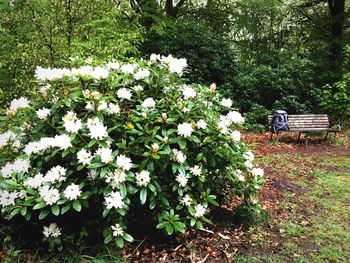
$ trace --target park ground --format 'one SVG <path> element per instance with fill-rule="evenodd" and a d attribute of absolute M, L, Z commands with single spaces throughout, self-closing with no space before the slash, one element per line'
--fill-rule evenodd
<path fill-rule="evenodd" d="M 158 236 L 145 234 L 143 238 L 138 239 L 120 253 L 112 248 L 98 248 L 94 254 L 94 248 L 82 249 L 78 254 L 74 251 L 62 252 L 60 256 L 41 257 L 31 251 L 15 251 L 1 256 L 12 262 L 10 258 L 18 262 L 74 262 L 86 263 L 121 262 L 194 262 L 202 263 L 209 262 L 292 262 L 350 262 L 350 134 L 343 133 L 336 139 L 330 139 L 325 143 L 321 137 L 304 138 L 298 143 L 293 136 L 285 136 L 278 141 L 269 142 L 269 133 L 259 135 L 247 134 L 242 138 L 252 144 L 255 151 L 257 162 L 264 168 L 266 181 L 260 195 L 260 199 L 263 209 L 258 223 L 250 227 L 245 227 L 237 221 L 229 203 L 213 213 L 214 226 L 208 226 L 202 231 L 189 231 L 182 235 L 170 240 Z M 94 257 L 86 255 L 93 253 Z"/>

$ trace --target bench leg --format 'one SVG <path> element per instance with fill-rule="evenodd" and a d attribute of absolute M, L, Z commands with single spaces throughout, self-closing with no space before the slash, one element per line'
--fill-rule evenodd
<path fill-rule="evenodd" d="M 297 141 L 299 141 L 300 140 L 301 132 L 299 132 Z"/>
<path fill-rule="evenodd" d="M 328 130 L 325 137 L 325 140 L 326 142 L 329 132 Z"/>
<path fill-rule="evenodd" d="M 273 137 L 273 132 L 271 132 L 270 141 L 272 141 Z"/>

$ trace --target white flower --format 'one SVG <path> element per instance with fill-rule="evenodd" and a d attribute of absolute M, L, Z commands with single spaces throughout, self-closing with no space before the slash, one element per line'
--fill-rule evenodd
<path fill-rule="evenodd" d="M 46 119 L 47 117 L 50 113 L 50 109 L 46 108 L 41 108 L 43 109 L 40 109 L 36 112 L 39 119 Z"/>
<path fill-rule="evenodd" d="M 210 92 L 213 93 L 215 92 L 217 87 L 216 83 L 212 83 L 209 88 Z"/>
<path fill-rule="evenodd" d="M 219 120 L 218 127 L 219 129 L 222 134 L 227 134 L 228 132 L 228 128 L 231 124 L 231 121 L 225 116 L 221 115 L 220 118 L 220 122 Z"/>
<path fill-rule="evenodd" d="M 45 182 L 43 174 L 39 173 L 40 174 L 37 174 L 33 177 L 31 177 L 27 178 L 24 182 L 24 186 L 26 186 L 30 188 L 36 189 L 42 186 Z"/>
<path fill-rule="evenodd" d="M 145 69 L 139 69 L 134 75 L 135 80 L 139 80 L 144 79 L 150 76 L 150 74 L 149 70 Z"/>
<path fill-rule="evenodd" d="M 231 139 L 236 142 L 239 142 L 241 138 L 241 133 L 238 131 L 236 130 L 230 133 L 230 135 Z"/>
<path fill-rule="evenodd" d="M 0 190 L 0 206 L 6 207 L 7 206 L 15 205 L 15 199 L 19 197 L 19 193 L 16 191 L 12 191 L 12 192 L 5 190 Z"/>
<path fill-rule="evenodd" d="M 44 186 L 40 188 L 39 192 L 40 196 L 41 196 L 46 204 L 51 206 L 52 205 L 56 203 L 59 200 L 60 196 L 58 189 L 54 188 L 50 188 L 49 186 Z"/>
<path fill-rule="evenodd" d="M 88 119 L 87 125 L 89 129 L 89 136 L 93 139 L 101 140 L 106 137 L 108 136 L 107 127 L 104 126 L 103 123 L 102 124 L 96 116 L 95 119 Z"/>
<path fill-rule="evenodd" d="M 111 227 L 113 231 L 113 236 L 116 237 L 121 236 L 125 233 L 124 232 L 121 226 L 117 223 L 113 226 L 111 226 Z"/>
<path fill-rule="evenodd" d="M 73 68 L 72 71 L 71 71 L 73 75 L 80 77 L 87 77 L 92 76 L 93 68 L 91 66 L 87 65 L 88 66 L 82 66 L 79 68 Z"/>
<path fill-rule="evenodd" d="M 254 159 L 254 153 L 253 155 L 252 151 L 248 150 L 249 151 L 244 152 L 243 155 L 242 155 L 245 160 L 248 160 L 252 162 Z"/>
<path fill-rule="evenodd" d="M 107 103 L 105 101 L 101 101 L 103 102 L 100 102 L 97 108 L 97 111 L 102 111 L 107 109 L 108 107 Z"/>
<path fill-rule="evenodd" d="M 46 182 L 53 183 L 57 181 L 57 182 L 61 182 L 66 180 L 66 177 L 67 169 L 62 167 L 63 166 L 58 165 L 56 166 L 51 168 L 46 174 L 43 179 L 45 183 Z"/>
<path fill-rule="evenodd" d="M 207 125 L 207 123 L 202 119 L 198 121 L 196 125 L 198 129 L 206 129 Z"/>
<path fill-rule="evenodd" d="M 119 167 L 126 171 L 129 171 L 130 170 L 132 166 L 132 162 L 130 158 L 129 158 L 124 155 L 120 155 L 116 157 L 118 158 L 117 159 L 116 162 L 118 166 Z"/>
<path fill-rule="evenodd" d="M 120 112 L 120 108 L 118 104 L 109 103 L 107 110 L 108 113 L 111 114 L 119 114 Z"/>
<path fill-rule="evenodd" d="M 43 81 L 50 80 L 48 81 L 60 79 L 66 76 L 70 76 L 72 73 L 73 72 L 69 69 L 63 68 L 47 68 L 37 67 L 35 71 L 35 77 L 39 80 Z"/>
<path fill-rule="evenodd" d="M 158 54 L 151 54 L 150 57 L 150 61 L 153 61 L 154 62 L 161 59 L 160 55 Z"/>
<path fill-rule="evenodd" d="M 124 205 L 125 204 L 121 195 L 119 191 L 116 191 L 111 193 L 106 197 L 105 198 L 106 208 L 109 209 L 113 208 L 113 207 L 117 209 L 122 208 Z"/>
<path fill-rule="evenodd" d="M 54 137 L 44 137 L 40 139 L 40 140 L 36 142 L 32 142 L 28 143 L 25 147 L 24 152 L 29 156 L 34 153 L 38 153 L 45 150 L 50 148 L 57 147 L 61 149 L 61 150 L 65 150 L 72 146 L 69 135 L 64 134 L 62 135 L 57 135 Z"/>
<path fill-rule="evenodd" d="M 227 107 L 228 108 L 232 107 L 233 102 L 232 101 L 232 100 L 228 98 L 229 99 L 223 98 L 220 103 L 223 107 Z"/>
<path fill-rule="evenodd" d="M 90 111 L 94 111 L 94 106 L 92 102 L 87 102 L 87 103 L 85 107 L 86 110 Z"/>
<path fill-rule="evenodd" d="M 132 74 L 134 71 L 136 67 L 134 64 L 126 64 L 122 66 L 121 65 L 120 71 L 127 74 Z"/>
<path fill-rule="evenodd" d="M 123 99 L 130 100 L 132 96 L 132 94 L 129 90 L 125 88 L 122 88 L 117 91 L 117 96 L 121 99 Z"/>
<path fill-rule="evenodd" d="M 153 98 L 146 98 L 142 104 L 142 107 L 147 108 L 154 108 L 155 106 L 155 102 Z"/>
<path fill-rule="evenodd" d="M 185 138 L 189 137 L 189 135 L 190 137 L 193 131 L 192 124 L 190 123 L 181 123 L 183 124 L 179 124 L 177 128 L 177 134 L 184 137 Z"/>
<path fill-rule="evenodd" d="M 27 173 L 30 167 L 30 162 L 28 159 L 22 160 L 24 159 L 16 159 L 15 161 L 11 163 L 7 163 L 1 168 L 0 172 L 2 176 L 2 177 L 7 178 L 12 177 L 10 176 L 14 173 L 18 173 L 22 172 Z"/>
<path fill-rule="evenodd" d="M 187 66 L 187 62 L 186 59 L 177 59 L 170 55 L 166 57 L 162 55 L 161 60 L 162 64 L 167 65 L 168 65 L 169 69 L 169 72 L 174 73 L 176 73 L 181 76 L 185 67 Z"/>
<path fill-rule="evenodd" d="M 253 168 L 252 170 L 252 174 L 255 176 L 262 177 L 264 176 L 264 170 L 261 168 Z"/>
<path fill-rule="evenodd" d="M 177 162 L 179 163 L 183 163 L 185 162 L 187 157 L 183 154 L 184 153 L 176 149 L 172 149 L 172 151 Z"/>
<path fill-rule="evenodd" d="M 185 205 L 186 206 L 190 206 L 193 200 L 192 199 L 187 193 L 181 200 L 181 202 L 180 200 L 181 204 Z"/>
<path fill-rule="evenodd" d="M 195 209 L 195 212 L 194 217 L 198 218 L 203 216 L 206 213 L 206 209 L 201 204 L 197 204 L 194 209 Z"/>
<path fill-rule="evenodd" d="M 252 161 L 248 160 L 247 159 L 244 163 L 244 164 L 247 168 L 252 169 L 253 168 L 253 164 Z"/>
<path fill-rule="evenodd" d="M 68 186 L 67 187 L 64 192 L 64 197 L 65 197 L 69 200 L 75 200 L 81 195 L 81 191 L 79 187 L 80 186 L 73 183 Z"/>
<path fill-rule="evenodd" d="M 59 228 L 58 227 L 56 223 L 52 223 L 48 226 L 44 226 L 44 228 L 43 233 L 46 238 L 51 237 L 59 237 L 61 234 L 61 229 Z"/>
<path fill-rule="evenodd" d="M 159 149 L 160 146 L 158 145 L 160 144 L 154 143 L 151 145 L 152 151 L 153 153 L 157 153 Z"/>
<path fill-rule="evenodd" d="M 11 141 L 15 140 L 16 138 L 16 134 L 11 131 L 8 131 L 2 134 L 0 134 L 0 148 L 5 146 Z"/>
<path fill-rule="evenodd" d="M 108 61 L 107 66 L 108 69 L 117 70 L 120 68 L 120 64 L 117 62 L 109 62 Z"/>
<path fill-rule="evenodd" d="M 105 183 L 111 183 L 113 187 L 113 188 L 118 187 L 119 187 L 120 184 L 126 181 L 126 176 L 125 172 L 121 171 L 122 170 L 118 170 L 116 171 L 108 174 L 105 181 L 107 182 Z"/>
<path fill-rule="evenodd" d="M 20 97 L 19 99 L 14 99 L 11 101 L 9 109 L 7 110 L 7 114 L 14 114 L 16 113 L 18 109 L 24 108 L 28 108 L 29 107 L 29 103 L 28 99 L 24 97 Z"/>
<path fill-rule="evenodd" d="M 236 124 L 240 124 L 244 123 L 244 118 L 239 112 L 235 111 L 230 111 L 226 116 L 231 122 Z"/>
<path fill-rule="evenodd" d="M 143 91 L 144 88 L 140 85 L 137 85 L 131 88 L 136 92 L 140 92 Z"/>
<path fill-rule="evenodd" d="M 176 176 L 176 180 L 179 184 L 179 186 L 184 187 L 187 185 L 188 179 L 186 176 L 187 175 L 179 174 Z"/>
<path fill-rule="evenodd" d="M 102 97 L 102 94 L 100 92 L 96 91 L 92 91 L 91 94 L 92 98 L 97 101 Z"/>
<path fill-rule="evenodd" d="M 190 172 L 194 175 L 196 176 L 200 176 L 202 171 L 201 167 L 198 166 L 198 165 L 194 165 L 196 166 L 190 168 Z"/>
<path fill-rule="evenodd" d="M 98 80 L 102 80 L 108 78 L 109 72 L 108 70 L 102 67 L 96 67 L 91 73 L 92 77 L 93 77 Z"/>
<path fill-rule="evenodd" d="M 68 132 L 73 133 L 77 133 L 82 127 L 82 122 L 77 117 L 75 112 L 69 111 L 64 117 L 63 119 L 64 123 L 65 130 Z"/>
<path fill-rule="evenodd" d="M 93 60 L 93 58 L 91 57 L 87 57 L 89 58 L 85 59 L 85 63 L 90 64 L 92 64 Z"/>
<path fill-rule="evenodd" d="M 85 149 L 81 149 L 77 154 L 77 156 L 78 162 L 84 165 L 88 165 L 90 164 L 93 157 L 91 153 L 92 152 L 90 152 Z"/>
<path fill-rule="evenodd" d="M 113 160 L 112 149 L 103 147 L 104 148 L 100 148 L 97 152 L 98 155 L 100 155 L 101 161 L 102 162 L 106 164 L 111 163 Z"/>
<path fill-rule="evenodd" d="M 195 90 L 193 88 L 186 86 L 185 86 L 182 91 L 182 93 L 184 97 L 185 100 L 186 98 L 186 100 L 191 98 L 195 98 L 197 94 Z"/>
<path fill-rule="evenodd" d="M 235 172 L 236 175 L 239 181 L 244 182 L 245 180 L 245 178 L 241 170 L 237 169 Z"/>
<path fill-rule="evenodd" d="M 139 186 L 147 186 L 150 182 L 150 172 L 146 170 L 142 170 L 140 173 L 136 173 L 136 184 Z"/>

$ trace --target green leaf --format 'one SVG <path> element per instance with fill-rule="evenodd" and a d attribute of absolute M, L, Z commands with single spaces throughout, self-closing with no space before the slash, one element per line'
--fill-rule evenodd
<path fill-rule="evenodd" d="M 182 233 L 184 232 L 186 228 L 185 224 L 184 224 L 181 222 L 174 222 L 175 230 Z"/>
<path fill-rule="evenodd" d="M 113 236 L 111 235 L 107 235 L 109 236 L 106 236 L 104 240 L 104 244 L 108 244 L 113 238 Z"/>
<path fill-rule="evenodd" d="M 90 148 L 98 142 L 95 140 L 91 140 L 88 145 L 87 147 Z"/>
<path fill-rule="evenodd" d="M 26 215 L 27 211 L 27 207 L 22 207 L 20 210 L 21 215 L 24 216 Z"/>
<path fill-rule="evenodd" d="M 33 210 L 36 210 L 46 207 L 46 203 L 42 201 L 43 202 L 37 203 L 35 206 L 34 204 Z"/>
<path fill-rule="evenodd" d="M 49 208 L 45 208 L 45 209 L 40 212 L 42 213 L 40 213 L 38 218 L 40 219 L 38 220 L 41 220 L 45 218 L 46 218 L 46 216 L 50 213 L 50 209 Z"/>
<path fill-rule="evenodd" d="M 71 207 L 71 204 L 70 203 L 68 204 L 61 209 L 61 214 L 65 214 Z"/>
<path fill-rule="evenodd" d="M 60 213 L 60 209 L 58 205 L 54 205 L 51 207 L 51 211 L 53 215 L 58 216 Z"/>
<path fill-rule="evenodd" d="M 178 141 L 178 143 L 181 149 L 186 149 L 186 144 L 187 146 L 186 140 L 182 139 Z"/>
<path fill-rule="evenodd" d="M 156 187 L 152 184 L 149 184 L 148 187 L 152 192 L 156 193 L 157 191 Z"/>
<path fill-rule="evenodd" d="M 127 189 L 125 184 L 123 183 L 121 183 L 120 186 L 120 192 L 122 197 L 125 198 L 127 195 Z"/>
<path fill-rule="evenodd" d="M 115 241 L 117 246 L 120 248 L 123 248 L 124 246 L 124 242 L 122 237 L 117 237 Z"/>
<path fill-rule="evenodd" d="M 81 205 L 79 201 L 77 200 L 73 202 L 73 208 L 78 212 L 82 211 L 81 210 Z"/>
<path fill-rule="evenodd" d="M 168 221 L 163 221 L 159 223 L 158 224 L 156 227 L 157 229 L 161 229 L 166 227 L 169 223 Z"/>
<path fill-rule="evenodd" d="M 126 233 L 124 233 L 122 237 L 125 238 L 123 239 L 129 242 L 133 242 L 134 240 L 132 236 Z"/>
<path fill-rule="evenodd" d="M 168 224 L 166 227 L 167 234 L 170 235 L 174 232 L 174 228 L 172 224 Z"/>
<path fill-rule="evenodd" d="M 147 188 L 142 188 L 140 192 L 140 198 L 141 204 L 145 204 L 147 197 Z"/>

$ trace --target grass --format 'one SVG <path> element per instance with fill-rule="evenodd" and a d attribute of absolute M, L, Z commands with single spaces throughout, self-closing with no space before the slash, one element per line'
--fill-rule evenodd
<path fill-rule="evenodd" d="M 311 158 L 295 158 L 290 155 L 266 156 L 261 162 L 268 165 L 274 164 L 273 173 L 289 166 L 289 171 L 285 175 L 286 178 L 306 190 L 302 195 L 295 195 L 288 191 L 284 192 L 284 199 L 280 204 L 280 208 L 288 215 L 287 219 L 277 219 L 275 225 L 280 233 L 275 236 L 283 240 L 277 252 L 267 245 L 263 245 L 258 248 L 252 249 L 244 255 L 239 255 L 235 262 L 267 262 L 271 263 L 294 262 L 350 262 L 350 227 L 349 223 L 350 217 L 350 157 L 344 156 L 320 155 L 316 155 Z M 303 165 L 311 168 L 305 176 L 299 176 L 303 171 Z M 301 159 L 305 163 L 297 165 Z"/>

